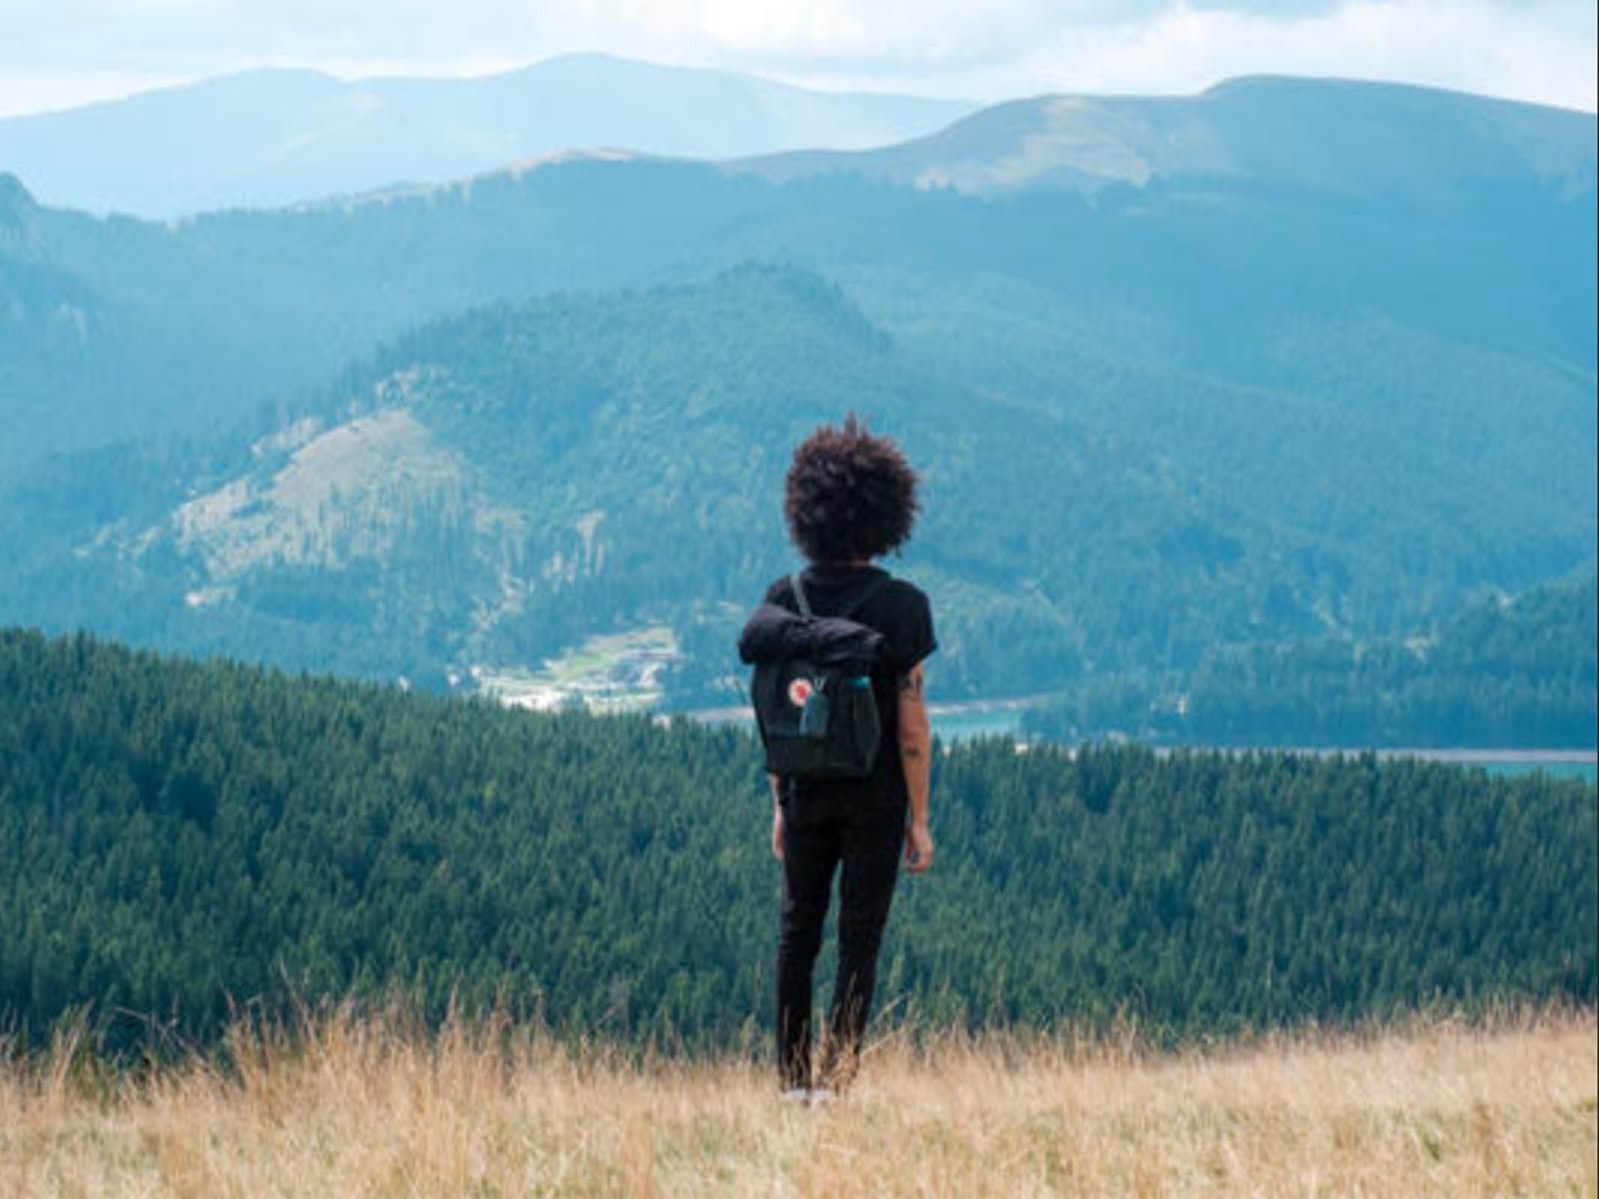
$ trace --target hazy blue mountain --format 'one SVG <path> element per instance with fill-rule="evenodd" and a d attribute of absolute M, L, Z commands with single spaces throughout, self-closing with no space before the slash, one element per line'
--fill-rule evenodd
<path fill-rule="evenodd" d="M 362 512 L 384 510 L 381 487 L 346 521 L 366 574 L 351 574 L 338 544 L 246 582 L 194 572 L 195 545 L 172 535 L 177 508 L 237 484 L 266 507 L 220 503 L 258 531 L 312 413 L 320 438 L 374 413 L 375 390 L 408 379 L 420 398 L 377 430 L 423 455 L 406 479 L 504 478 L 587 505 L 617 472 L 617 445 L 582 431 L 541 439 L 539 417 L 503 424 L 514 404 L 625 435 L 606 405 L 645 404 L 655 440 L 633 479 L 690 478 L 701 501 L 716 491 L 718 454 L 755 457 L 740 494 L 771 488 L 781 450 L 803 422 L 894 395 L 873 412 L 961 483 L 933 507 L 916 553 L 967 630 L 948 643 L 959 688 L 1016 692 L 1077 670 L 1193 668 L 1205 646 L 1404 635 L 1496 590 L 1515 594 L 1594 560 L 1596 479 L 1593 119 L 1417 89 L 1271 81 L 1208 93 L 1266 122 L 1294 112 L 1304 151 L 1345 163 L 1342 176 L 1276 167 L 1116 182 L 1093 191 L 1034 186 L 975 195 L 829 171 L 777 182 L 741 169 L 674 161 L 569 161 L 449 186 L 283 212 L 219 213 L 172 226 L 39 207 L 14 180 L 0 193 L 0 556 L 0 619 L 87 624 L 136 639 L 387 673 L 540 655 L 597 633 L 666 623 L 684 644 L 726 645 L 700 601 L 738 605 L 783 555 L 774 507 L 717 524 L 693 506 L 666 525 L 693 551 L 666 564 L 672 583 L 652 598 L 652 517 L 613 498 L 555 514 L 551 535 L 586 541 L 576 523 L 596 509 L 633 512 L 598 577 L 504 625 L 439 590 L 443 561 L 473 577 L 527 579 L 483 545 L 503 508 L 536 525 L 543 499 L 461 507 L 430 484 L 374 532 Z M 385 459 L 342 453 L 372 440 L 363 424 L 317 447 L 317 477 L 360 494 Z M 760 270 L 705 282 L 745 261 L 791 263 L 798 277 L 838 282 L 848 300 L 796 308 Z M 444 405 L 432 367 L 472 381 L 471 421 L 450 423 L 466 476 L 435 457 Z M 736 396 L 713 444 L 663 402 L 689 411 L 706 395 Z M 725 536 L 750 551 L 716 568 L 714 586 L 677 576 Z M 1361 131 L 1387 104 L 1399 147 L 1362 167 Z M 888 348 L 866 359 L 850 335 L 813 340 L 809 359 L 783 347 L 809 320 Z M 534 561 L 572 561 L 572 546 L 523 541 Z M 683 307 L 697 314 L 679 345 L 664 331 Z M 1498 166 L 1483 145 L 1526 127 Z M 569 294 L 667 286 L 651 299 Z M 1407 149 L 1417 178 L 1395 181 L 1391 155 Z"/>
<path fill-rule="evenodd" d="M 218 208 L 272 206 L 400 184 L 439 182 L 497 169 L 534 156 L 602 148 L 710 159 L 787 149 L 885 145 L 938 128 L 975 107 L 963 101 L 813 91 L 735 72 L 664 66 L 599 54 L 557 57 L 522 69 L 475 79 L 382 79 L 347 82 L 313 71 L 269 68 L 66 111 L 0 119 L 0 169 L 17 174 L 47 203 L 97 212 L 120 212 L 160 219 Z"/>
<path fill-rule="evenodd" d="M 696 286 L 542 301 L 433 323 L 391 345 L 307 407 L 199 452 L 112 451 L 71 459 L 10 495 L 0 544 L 18 552 L 0 596 L 7 618 L 54 626 L 84 623 L 143 640 L 361 674 L 441 674 L 531 666 L 596 634 L 665 626 L 686 655 L 677 691 L 699 691 L 727 672 L 741 614 L 792 560 L 781 525 L 781 482 L 790 447 L 815 426 L 851 409 L 899 435 L 926 474 L 928 510 L 906 568 L 939 596 L 945 692 L 1039 688 L 1080 660 L 1105 669 L 1147 659 L 1192 658 L 1207 641 L 1312 628 L 1318 580 L 1301 569 L 1279 578 L 1274 555 L 1308 550 L 1308 538 L 1238 509 L 1197 480 L 1153 473 L 1133 454 L 1066 420 L 927 375 L 824 280 L 796 270 L 748 267 Z M 1216 543 L 1197 571 L 1183 542 Z M 1066 484 L 1078 493 L 1069 504 L 1039 503 Z"/>
<path fill-rule="evenodd" d="M 1594 117 L 1590 114 L 1410 85 L 1262 76 L 1231 79 L 1193 97 L 1112 97 L 1049 95 L 990 106 L 941 130 L 899 145 L 858 151 L 820 150 L 776 154 L 737 164 L 738 168 L 781 180 L 843 171 L 910 186 L 992 194 L 1042 188 L 1094 192 L 1117 186 L 1144 188 L 1179 180 L 1212 188 L 1239 183 L 1358 198 L 1422 200 L 1446 208 L 1472 204 L 1516 183 L 1535 179 L 1570 196 L 1593 190 L 1595 175 Z"/>
<path fill-rule="evenodd" d="M 1518 381 L 1549 424 L 1513 441 L 1514 418 L 1489 427 L 1499 443 L 1486 470 L 1445 437 L 1363 437 L 1384 377 L 1371 370 L 1322 396 L 1204 382 L 1168 367 L 1166 386 L 1189 380 L 1205 405 L 1237 411 L 1193 430 L 1193 452 L 1069 401 L 1052 406 L 958 380 L 875 326 L 836 289 L 811 272 L 746 266 L 703 284 L 498 306 L 421 326 L 295 407 L 260 412 L 256 425 L 225 438 L 73 455 L 32 473 L 0 501 L 0 614 L 49 628 L 90 627 L 142 642 L 357 674 L 437 678 L 514 675 L 603 635 L 649 633 L 678 655 L 656 689 L 675 702 L 727 702 L 732 643 L 745 608 L 792 561 L 780 522 L 780 489 L 789 446 L 817 424 L 852 409 L 899 437 L 925 474 L 927 511 L 904 566 L 939 602 L 944 695 L 1036 694 L 1092 677 L 1191 669 L 1216 647 L 1392 629 L 1508 581 L 1522 586 L 1593 556 L 1594 513 L 1573 503 L 1580 477 L 1525 486 L 1558 458 L 1553 429 L 1582 439 L 1581 400 L 1532 374 Z M 1135 413 L 1159 403 L 1135 368 L 1108 357 L 1084 360 Z"/>
<path fill-rule="evenodd" d="M 0 477 L 21 459 L 137 433 L 227 425 L 263 400 L 312 385 L 414 323 L 480 303 L 562 290 L 688 281 L 748 258 L 795 262 L 842 280 L 878 323 L 988 380 L 1005 373 L 1010 390 L 1057 393 L 1078 378 L 1080 356 L 1110 354 L 1159 374 L 1173 357 L 1199 375 L 1295 389 L 1305 369 L 1341 371 L 1350 353 L 1415 382 L 1392 338 L 1412 334 L 1473 354 L 1530 361 L 1581 388 L 1595 361 L 1594 117 L 1425 89 L 1265 79 L 1224 86 L 1191 100 L 1100 102 L 1103 139 L 1127 136 L 1118 104 L 1203 113 L 1237 169 L 1109 182 L 1090 195 L 1035 186 L 981 197 L 872 180 L 851 169 L 775 183 L 742 171 L 684 162 L 583 160 L 297 211 L 217 213 L 172 227 L 41 207 L 13 180 L 0 196 L 0 224 L 28 230 L 26 250 L 0 239 L 11 387 L 0 399 Z M 1062 101 L 999 106 L 957 125 L 1002 163 L 1012 142 L 979 134 Z M 40 319 L 72 325 L 73 352 L 18 330 Z M 1341 330 L 1335 353 L 1306 353 L 1321 324 Z M 1471 384 L 1462 402 L 1496 405 L 1493 388 Z M 855 160 L 858 167 L 892 162 L 904 147 Z M 1187 389 L 1157 384 L 1174 403 Z"/>

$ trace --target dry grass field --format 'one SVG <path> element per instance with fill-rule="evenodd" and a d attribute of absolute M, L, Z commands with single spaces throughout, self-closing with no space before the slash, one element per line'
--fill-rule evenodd
<path fill-rule="evenodd" d="M 417 1037 L 396 1022 L 339 1016 L 320 1020 L 298 1046 L 234 1037 L 235 1067 L 225 1074 L 202 1061 L 119 1078 L 98 1070 L 67 1040 L 55 1053 L 0 1067 L 0 1196 L 558 1196 L 1596 1195 L 1597 1028 L 1592 1014 L 1503 1021 L 1488 1031 L 1447 1022 L 1363 1035 L 1307 1035 L 1163 1056 L 1122 1042 L 934 1039 L 918 1047 L 894 1039 L 876 1044 L 849 1099 L 811 1110 L 780 1104 L 767 1071 L 747 1062 L 636 1061 L 607 1049 L 571 1050 L 503 1025 Z"/>

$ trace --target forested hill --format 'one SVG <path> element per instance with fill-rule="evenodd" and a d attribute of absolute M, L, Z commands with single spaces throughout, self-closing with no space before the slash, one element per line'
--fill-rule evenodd
<path fill-rule="evenodd" d="M 1495 597 L 1477 604 L 1447 622 L 1404 638 L 1338 639 L 1212 649 L 1192 672 L 1114 676 L 1078 682 L 1066 695 L 1027 715 L 1029 731 L 1058 740 L 1115 733 L 1175 744 L 1388 747 L 1443 746 L 1593 748 L 1599 716 L 1599 601 L 1594 578 L 1545 585 L 1519 597 Z"/>
<path fill-rule="evenodd" d="M 1124 400 L 1104 383 L 1111 364 L 1136 365 L 1143 382 L 1117 426 L 1123 435 L 1158 414 L 1176 446 L 1205 431 L 1209 384 L 1222 379 L 1270 388 L 1284 418 L 1317 419 L 1316 392 L 1423 399 L 1422 417 L 1441 399 L 1463 407 L 1429 422 L 1433 432 L 1492 454 L 1499 423 L 1473 424 L 1500 403 L 1519 411 L 1533 434 L 1546 419 L 1549 386 L 1591 387 L 1594 364 L 1594 117 L 1423 89 L 1304 80 L 1255 81 L 1160 103 L 1059 96 L 990 108 L 936 138 L 853 158 L 782 183 L 711 163 L 626 161 L 551 162 L 451 185 L 278 211 L 213 213 L 171 225 L 91 216 L 34 202 L 25 176 L 0 178 L 0 477 L 47 449 L 92 448 L 120 435 L 225 425 L 266 399 L 309 386 L 415 324 L 474 305 L 553 292 L 688 281 L 749 258 L 797 263 L 847 283 L 876 320 L 976 383 L 1039 400 L 1072 392 L 1106 415 Z M 937 184 L 975 176 L 1003 182 L 990 200 Z"/>
<path fill-rule="evenodd" d="M 932 593 L 940 624 L 939 690 L 953 698 L 1062 693 L 1112 676 L 1185 677 L 1209 654 L 1315 640 L 1367 644 L 1436 627 L 1475 602 L 1588 570 L 1598 552 L 1594 117 L 1412 88 L 1259 79 L 1160 104 L 1058 97 L 989 109 L 929 141 L 777 180 L 728 164 L 628 160 L 556 162 L 443 187 L 275 212 L 222 212 L 167 225 L 50 209 L 0 175 L 0 620 L 63 632 L 79 626 L 142 644 L 444 686 L 544 673 L 544 659 L 592 663 L 596 638 L 644 646 L 635 693 L 670 706 L 721 705 L 738 615 L 770 576 L 791 566 L 777 515 L 782 456 L 808 423 L 860 409 L 926 467 L 926 517 L 900 564 Z M 1011 168 L 1001 187 L 965 186 Z"/>
<path fill-rule="evenodd" d="M 934 595 L 940 628 L 939 688 L 947 696 L 1039 694 L 1107 675 L 1192 669 L 1212 647 L 1340 634 L 1380 637 L 1447 614 L 1486 587 L 1519 590 L 1592 555 L 1593 512 L 1568 500 L 1582 431 L 1566 382 L 1528 380 L 1528 407 L 1499 411 L 1465 391 L 1436 401 L 1470 407 L 1503 441 L 1471 452 L 1429 436 L 1367 438 L 1384 400 L 1336 387 L 1285 409 L 1278 394 L 1195 379 L 1190 445 L 1159 450 L 1136 429 L 1115 432 L 1095 406 L 1112 393 L 1169 437 L 1160 393 L 1131 359 L 1117 359 L 1081 390 L 1031 401 L 933 369 L 934 361 L 868 319 L 850 296 L 810 271 L 749 265 L 693 285 L 557 298 L 480 310 L 420 327 L 293 406 L 264 409 L 255 424 L 214 440 L 105 450 L 39 470 L 0 502 L 0 550 L 14 566 L 0 578 L 0 614 L 57 631 L 81 626 L 145 643 L 361 675 L 441 680 L 536 666 L 601 634 L 667 629 L 680 656 L 661 678 L 668 704 L 731 703 L 732 645 L 744 612 L 770 578 L 791 567 L 779 511 L 788 448 L 818 423 L 853 409 L 901 440 L 925 476 L 925 514 L 900 568 Z M 1483 484 L 1482 455 L 1492 457 L 1495 486 Z"/>
<path fill-rule="evenodd" d="M 133 1045 L 154 1029 L 205 1040 L 233 1005 L 411 992 L 437 1016 L 453 996 L 469 1008 L 498 1000 L 542 1013 L 559 1032 L 725 1045 L 753 1035 L 767 1021 L 778 880 L 766 846 L 767 810 L 754 742 L 736 730 L 580 716 L 541 716 L 374 687 L 162 658 L 91 640 L 0 635 L 0 1021 L 36 1036 L 66 1012 L 90 1005 L 113 1044 Z M 883 958 L 882 1001 L 895 1012 L 975 1025 L 1097 1023 L 1128 1015 L 1152 1032 L 1186 1036 L 1511 999 L 1595 1002 L 1598 931 L 1593 787 L 1535 776 L 1514 781 L 1413 761 L 1180 753 L 1163 759 L 1136 747 L 1018 753 L 1007 740 L 963 746 L 937 759 L 933 821 L 940 859 L 929 876 L 904 880 Z"/>

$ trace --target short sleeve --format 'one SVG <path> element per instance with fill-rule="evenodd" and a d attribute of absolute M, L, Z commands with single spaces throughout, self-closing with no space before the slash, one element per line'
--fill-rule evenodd
<path fill-rule="evenodd" d="M 905 584 L 895 606 L 893 628 L 888 630 L 889 652 L 886 656 L 888 664 L 896 674 L 904 675 L 937 649 L 937 642 L 934 633 L 929 602 L 925 594 L 913 586 Z"/>
<path fill-rule="evenodd" d="M 789 576 L 779 576 L 767 589 L 763 597 L 763 603 L 771 604 L 791 609 L 795 608 L 792 584 Z"/>

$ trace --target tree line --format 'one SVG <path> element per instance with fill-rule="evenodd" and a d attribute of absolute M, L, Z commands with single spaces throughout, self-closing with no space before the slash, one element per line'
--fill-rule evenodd
<path fill-rule="evenodd" d="M 1114 732 L 1171 744 L 1314 746 L 1446 746 L 1592 748 L 1599 714 L 1599 609 L 1595 578 L 1546 584 L 1511 600 L 1497 596 L 1473 605 L 1428 635 L 1360 641 L 1334 638 L 1266 645 L 1218 647 L 1189 672 L 1116 673 L 1079 679 L 1053 702 L 1025 715 L 1028 732 L 1059 740 Z"/>
<path fill-rule="evenodd" d="M 747 732 L 643 717 L 549 715 L 214 661 L 168 659 L 89 638 L 8 630 L 0 644 L 0 1020 L 34 1040 L 69 1012 L 95 1011 L 112 1040 L 134 1046 L 156 1025 L 206 1044 L 241 1004 L 282 1011 L 295 1001 L 408 994 L 436 1018 L 451 1004 L 538 1012 L 559 1031 L 700 1047 L 748 1043 L 767 1027 L 779 881 L 764 835 L 768 815 L 758 752 Z M 1171 1038 L 1377 1017 L 1434 1004 L 1469 1007 L 1502 1000 L 1596 1001 L 1595 789 L 1538 775 L 1515 779 L 1411 760 L 1177 751 L 1105 745 L 1023 751 L 996 738 L 941 752 L 933 786 L 938 868 L 901 886 L 882 961 L 881 997 L 891 1016 L 973 1027 L 1095 1025 L 1126 1017 Z"/>

